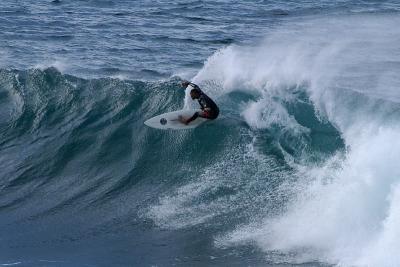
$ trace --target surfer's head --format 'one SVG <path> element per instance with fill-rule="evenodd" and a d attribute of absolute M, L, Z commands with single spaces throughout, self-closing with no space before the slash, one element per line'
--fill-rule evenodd
<path fill-rule="evenodd" d="M 186 80 L 184 80 L 181 82 L 181 86 L 185 88 L 190 84 L 190 82 Z"/>
<path fill-rule="evenodd" d="M 200 97 L 201 93 L 202 92 L 198 89 L 193 89 L 190 91 L 190 95 L 193 100 L 196 99 L 198 99 Z"/>

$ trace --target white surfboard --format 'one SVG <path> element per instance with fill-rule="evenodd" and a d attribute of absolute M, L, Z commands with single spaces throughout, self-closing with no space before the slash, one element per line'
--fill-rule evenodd
<path fill-rule="evenodd" d="M 171 129 L 178 130 L 187 129 L 191 129 L 195 128 L 209 119 L 199 117 L 187 125 L 179 121 L 179 116 L 185 117 L 185 119 L 189 118 L 194 115 L 194 113 L 200 110 L 180 110 L 177 111 L 166 113 L 151 118 L 144 122 L 144 124 L 150 127 L 160 129 Z"/>

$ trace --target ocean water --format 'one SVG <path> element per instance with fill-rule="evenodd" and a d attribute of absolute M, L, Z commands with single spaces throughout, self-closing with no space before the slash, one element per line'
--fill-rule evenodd
<path fill-rule="evenodd" d="M 224 1 L 204 1 L 50 0 L 36 1 L 2 0 L 0 4 L 0 266 L 321 266 L 400 266 L 400 46 L 400 4 L 396 1 Z M 160 131 L 142 125 L 146 119 L 162 113 L 197 106 L 178 85 L 182 79 L 191 79 L 219 104 L 221 113 L 218 119 L 189 131 Z"/>

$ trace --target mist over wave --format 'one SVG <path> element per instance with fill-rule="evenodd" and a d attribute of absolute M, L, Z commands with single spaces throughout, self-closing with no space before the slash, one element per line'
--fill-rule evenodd
<path fill-rule="evenodd" d="M 398 207 L 400 172 L 396 166 L 400 157 L 399 128 L 399 93 L 400 79 L 397 74 L 399 70 L 399 31 L 396 25 L 400 21 L 394 16 L 355 16 L 350 18 L 320 19 L 312 20 L 288 29 L 270 34 L 261 45 L 253 47 L 230 46 L 213 55 L 194 79 L 200 82 L 211 80 L 222 89 L 218 94 L 234 91 L 256 92 L 257 99 L 244 104 L 241 113 L 248 125 L 256 129 L 270 128 L 272 124 L 279 124 L 293 132 L 307 132 L 282 104 L 282 100 L 291 101 L 298 90 L 304 90 L 309 97 L 318 117 L 333 124 L 341 134 L 346 147 L 315 165 L 310 163 L 307 155 L 302 154 L 302 159 L 291 164 L 299 178 L 291 184 L 293 197 L 276 217 L 266 214 L 263 219 L 239 226 L 233 231 L 216 239 L 216 244 L 220 246 L 239 244 L 254 243 L 266 251 L 277 251 L 289 253 L 275 257 L 284 262 L 298 263 L 315 260 L 348 266 L 396 266 L 400 261 L 398 249 L 400 245 L 395 237 L 399 235 Z"/>

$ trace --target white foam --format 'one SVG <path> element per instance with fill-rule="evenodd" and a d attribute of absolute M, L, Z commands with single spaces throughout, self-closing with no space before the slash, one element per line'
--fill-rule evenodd
<path fill-rule="evenodd" d="M 158 203 L 152 206 L 145 212 L 144 216 L 152 219 L 159 226 L 164 228 L 173 229 L 199 225 L 200 224 L 207 224 L 215 218 L 230 213 L 234 212 L 245 207 L 247 212 L 252 213 L 252 210 L 259 209 L 266 200 L 272 196 L 267 193 L 271 191 L 267 183 L 263 183 L 264 177 L 268 177 L 270 172 L 274 172 L 273 164 L 271 163 L 272 159 L 266 158 L 259 154 L 251 144 L 253 138 L 247 135 L 245 142 L 220 154 L 214 164 L 206 167 L 198 173 L 191 171 L 194 177 L 187 177 L 185 182 L 178 186 L 177 189 L 168 192 L 160 197 Z M 265 194 L 258 194 L 254 192 L 262 191 Z M 268 165 L 271 169 L 264 167 Z"/>
<path fill-rule="evenodd" d="M 231 46 L 216 53 L 207 60 L 204 67 L 194 79 L 205 85 L 211 80 L 219 86 L 208 89 L 215 98 L 234 90 L 257 91 L 261 98 L 243 105 L 242 116 L 251 127 L 258 128 L 270 127 L 271 123 L 289 125 L 292 130 L 299 129 L 297 122 L 287 114 L 279 99 L 290 99 L 292 93 L 299 88 L 305 88 L 319 114 L 335 125 L 342 134 L 348 149 L 345 155 L 337 155 L 318 167 L 294 166 L 301 178 L 298 184 L 292 184 L 292 190 L 297 197 L 293 198 L 279 216 L 272 218 L 267 216 L 261 221 L 238 227 L 237 230 L 217 238 L 216 244 L 222 246 L 248 242 L 256 244 L 266 251 L 279 251 L 287 253 L 284 261 L 300 262 L 317 260 L 347 266 L 400 266 L 399 225 L 400 172 L 397 165 L 400 155 L 400 123 L 398 113 L 400 78 L 394 74 L 400 72 L 400 37 L 399 18 L 392 16 L 371 15 L 348 18 L 313 19 L 293 26 L 284 26 L 268 36 L 265 41 L 254 48 Z"/>
<path fill-rule="evenodd" d="M 3 266 L 13 266 L 18 265 L 23 263 L 21 262 L 13 262 L 9 263 L 1 263 L 0 265 Z"/>
<path fill-rule="evenodd" d="M 374 138 L 362 139 L 353 145 L 344 162 L 339 169 L 329 162 L 330 166 L 325 165 L 319 168 L 306 170 L 303 174 L 307 177 L 299 182 L 308 185 L 301 184 L 294 186 L 294 190 L 298 190 L 298 197 L 292 200 L 287 212 L 276 218 L 267 218 L 256 225 L 241 228 L 216 241 L 225 245 L 247 242 L 255 242 L 262 248 L 268 251 L 275 250 L 286 252 L 296 252 L 295 262 L 300 258 L 304 260 L 318 260 L 341 264 L 345 266 L 397 266 L 400 261 L 398 234 L 400 222 L 399 207 L 400 201 L 400 169 L 398 169 L 398 160 L 400 156 L 400 129 L 381 129 Z"/>

